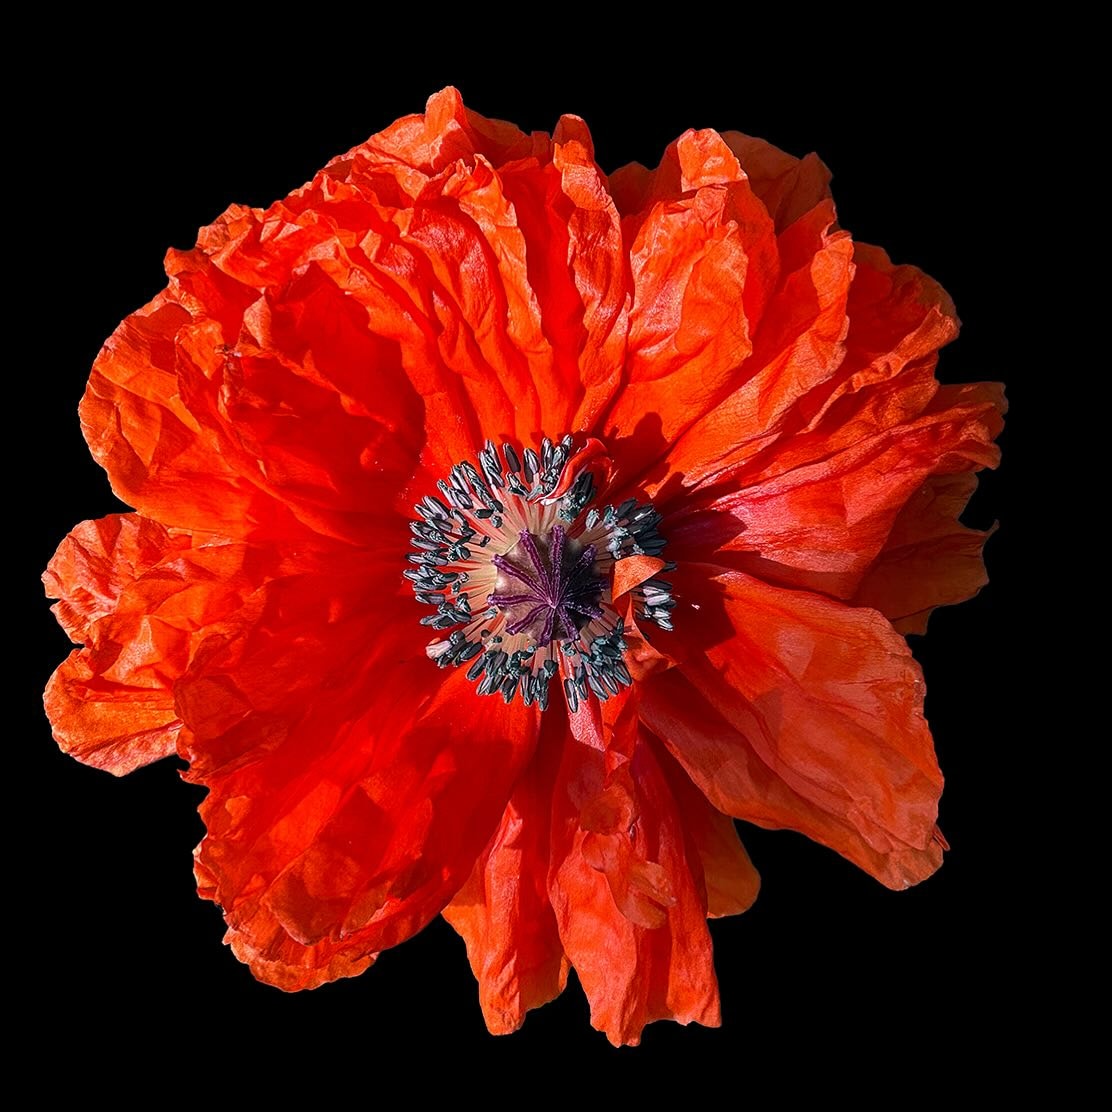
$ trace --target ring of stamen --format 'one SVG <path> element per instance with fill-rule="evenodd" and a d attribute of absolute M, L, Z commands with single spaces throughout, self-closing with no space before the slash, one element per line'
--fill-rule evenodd
<path fill-rule="evenodd" d="M 587 509 L 595 496 L 594 478 L 588 469 L 564 484 L 565 469 L 573 463 L 573 439 L 568 435 L 557 443 L 545 438 L 538 451 L 502 444 L 501 454 L 489 440 L 478 455 L 479 468 L 469 461 L 459 462 L 437 486 L 443 499 L 429 495 L 415 506 L 419 519 L 410 525 L 415 550 L 407 557 L 415 567 L 405 571 L 418 601 L 436 609 L 420 622 L 448 635 L 427 645 L 426 652 L 440 667 L 466 665 L 479 694 L 500 693 L 508 703 L 519 693 L 526 703 L 548 707 L 551 677 L 562 671 L 565 694 L 571 711 L 592 694 L 603 701 L 632 681 L 624 662 L 624 624 L 610 597 L 611 573 L 616 562 L 633 555 L 659 556 L 666 544 L 655 528 L 661 519 L 652 506 L 631 498 L 617 506 Z M 674 603 L 669 582 L 653 577 L 632 591 L 636 617 L 670 630 Z"/>

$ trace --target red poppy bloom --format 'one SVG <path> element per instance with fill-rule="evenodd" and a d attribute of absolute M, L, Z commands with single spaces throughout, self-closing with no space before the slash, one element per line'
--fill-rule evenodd
<path fill-rule="evenodd" d="M 994 465 L 1003 404 L 999 385 L 939 386 L 936 355 L 958 327 L 948 296 L 929 278 L 838 230 L 824 166 L 736 133 L 686 132 L 657 167 L 600 172 L 583 122 L 565 116 L 551 137 L 474 115 L 451 89 L 326 167 L 309 184 L 264 211 L 234 207 L 167 262 L 168 288 L 122 324 L 98 356 L 80 412 L 88 444 L 133 512 L 79 525 L 61 545 L 45 576 L 60 623 L 79 645 L 50 680 L 45 702 L 61 746 L 79 759 L 119 774 L 176 752 L 208 792 L 196 868 L 201 894 L 223 907 L 231 946 L 260 979 L 292 991 L 357 973 L 441 913 L 465 939 L 489 1029 L 505 1033 L 561 990 L 573 965 L 590 1000 L 593 1023 L 617 1043 L 635 1043 L 650 1020 L 719 1022 L 707 918 L 745 911 L 759 886 L 731 819 L 805 832 L 895 889 L 919 882 L 939 866 L 945 844 L 935 824 L 941 779 L 923 712 L 923 681 L 902 634 L 922 631 L 933 607 L 970 597 L 983 583 L 982 534 L 958 523 L 980 468 Z"/>

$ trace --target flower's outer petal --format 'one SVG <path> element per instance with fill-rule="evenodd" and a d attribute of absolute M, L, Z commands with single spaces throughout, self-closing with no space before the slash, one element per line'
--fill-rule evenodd
<path fill-rule="evenodd" d="M 538 384 L 550 365 L 551 354 L 541 328 L 539 306 L 527 280 L 526 248 L 513 208 L 504 193 L 500 177 L 482 161 L 472 169 L 458 168 L 437 182 L 437 195 L 425 195 L 415 206 L 398 242 L 398 260 L 409 265 L 403 272 L 383 255 L 371 256 L 380 268 L 391 265 L 390 274 L 435 336 L 435 356 L 444 374 L 458 380 L 476 417 L 481 438 L 511 436 L 528 443 L 543 422 Z M 381 251 L 377 242 L 364 250 Z M 471 444 L 472 453 L 482 443 Z"/>
<path fill-rule="evenodd" d="M 924 687 L 920 671 L 903 640 L 875 610 L 855 609 L 816 595 L 774 587 L 740 573 L 712 566 L 695 566 L 674 575 L 678 590 L 711 616 L 717 610 L 734 633 L 698 650 L 699 634 L 713 633 L 714 620 L 685 634 L 679 621 L 675 639 L 689 642 L 680 666 L 655 675 L 643 686 L 640 707 L 643 720 L 664 741 L 713 805 L 726 813 L 764 826 L 793 828 L 832 847 L 892 888 L 904 888 L 930 875 L 942 860 L 935 824 L 942 783 L 922 709 Z"/>
<path fill-rule="evenodd" d="M 762 204 L 754 196 L 733 155 L 714 132 L 689 132 L 669 148 L 664 163 L 675 179 L 675 193 L 624 222 L 630 253 L 633 300 L 630 312 L 625 383 L 608 411 L 599 421 L 604 436 L 620 445 L 622 478 L 632 481 L 694 422 L 732 392 L 753 349 L 755 332 L 777 280 L 779 262 L 772 224 Z"/>
<path fill-rule="evenodd" d="M 534 749 L 537 709 L 476 697 L 461 668 L 446 674 L 431 668 L 411 636 L 382 637 L 382 628 L 407 629 L 379 593 L 368 591 L 362 569 L 352 568 L 344 575 L 292 577 L 271 583 L 259 596 L 256 624 L 238 635 L 203 647 L 193 668 L 178 686 L 178 707 L 193 733 L 190 776 L 211 788 L 201 810 L 208 830 L 198 860 L 232 930 L 240 935 L 273 918 L 302 946 L 341 941 L 359 931 L 364 954 L 393 946 L 424 926 L 461 887 L 497 826 L 517 777 Z"/>
<path fill-rule="evenodd" d="M 177 527 L 248 540 L 286 541 L 325 537 L 367 544 L 416 459 L 422 404 L 405 377 L 394 342 L 371 334 L 365 309 L 348 299 L 324 269 L 307 259 L 332 232 L 321 223 L 303 228 L 277 208 L 270 215 L 235 208 L 202 232 L 197 249 L 168 255 L 169 289 L 122 323 L 98 356 L 80 410 L 85 437 L 120 497 L 146 515 Z M 253 257 L 264 238 L 284 245 L 263 262 Z M 350 367 L 361 367 L 366 382 L 350 382 Z"/>
<path fill-rule="evenodd" d="M 857 241 L 853 246 L 853 277 L 846 310 L 849 321 L 844 360 L 837 374 L 810 403 L 808 415 L 813 426 L 841 396 L 861 392 L 926 363 L 934 367 L 939 350 L 955 338 L 960 327 L 952 299 L 939 284 L 915 266 L 894 265 L 883 250 Z"/>
<path fill-rule="evenodd" d="M 883 546 L 902 507 L 931 475 L 968 471 L 997 464 L 998 452 L 992 442 L 1000 431 L 1004 395 L 995 383 L 940 388 L 933 375 L 938 349 L 956 334 L 957 324 L 950 299 L 938 285 L 913 267 L 894 267 L 881 250 L 857 244 L 847 309 L 849 328 L 840 365 L 789 403 L 767 427 L 746 429 L 753 416 L 740 391 L 680 441 L 669 455 L 669 464 L 685 474 L 682 503 L 677 497 L 670 532 L 675 552 L 696 560 L 724 550 L 734 551 L 743 570 L 780 582 L 850 598 Z M 712 425 L 736 415 L 734 441 L 722 440 Z M 711 448 L 700 460 L 694 434 L 704 435 Z"/>
<path fill-rule="evenodd" d="M 283 286 L 265 290 L 244 314 L 243 329 L 234 352 L 227 356 L 211 380 L 218 384 L 220 415 L 230 423 L 239 449 L 253 459 L 267 487 L 318 533 L 362 544 L 379 544 L 383 529 L 394 523 L 392 512 L 398 487 L 411 473 L 422 444 L 423 403 L 405 375 L 399 348 L 393 339 L 372 333 L 366 308 L 345 289 L 336 263 L 303 263 Z M 202 395 L 189 395 L 200 410 Z"/>
<path fill-rule="evenodd" d="M 122 324 L 98 357 L 81 410 L 86 437 L 118 494 L 150 517 L 182 527 L 255 540 L 293 540 L 309 534 L 365 545 L 377 540 L 384 511 L 441 476 L 489 438 L 512 437 L 521 445 L 591 425 L 616 388 L 624 360 L 630 292 L 620 223 L 581 120 L 562 120 L 555 142 L 475 117 L 448 90 L 434 98 L 427 116 L 400 123 L 265 211 L 234 206 L 200 234 L 196 248 L 167 255 L 168 290 Z M 430 149 L 405 152 L 396 145 L 420 123 Z M 400 188 L 398 176 L 421 178 L 419 188 Z"/>
<path fill-rule="evenodd" d="M 676 513 L 668 535 L 680 560 L 716 559 L 724 563 L 723 553 L 736 554 L 740 569 L 785 585 L 820 591 L 844 599 L 852 598 L 882 548 L 902 508 L 931 475 L 958 473 L 996 465 L 1000 453 L 993 442 L 1002 428 L 1003 395 L 997 383 L 938 387 L 930 367 L 903 374 L 868 391 L 848 396 L 830 410 L 831 417 L 813 432 L 782 445 L 784 464 L 752 481 L 741 471 L 727 492 L 692 498 L 690 510 Z"/>
<path fill-rule="evenodd" d="M 424 113 L 407 116 L 327 164 L 323 173 L 336 182 L 352 183 L 362 190 L 380 196 L 385 203 L 402 206 L 393 190 L 400 190 L 412 201 L 426 190 L 428 181 L 458 163 L 473 165 L 479 156 L 496 168 L 523 159 L 548 161 L 552 145 L 549 136 L 541 131 L 527 135 L 508 122 L 489 119 L 465 107 L 458 91 L 450 86 L 430 96 Z"/>
<path fill-rule="evenodd" d="M 606 731 L 621 735 L 609 741 L 604 750 L 574 743 L 565 746 L 553 801 L 552 854 L 549 887 L 563 945 L 590 1002 L 592 1023 L 616 1045 L 637 1045 L 644 1025 L 662 1017 L 714 1026 L 721 1022 L 707 921 L 707 903 L 698 851 L 686 836 L 680 810 L 646 738 L 641 737 L 632 698 L 614 722 L 605 722 Z"/>
<path fill-rule="evenodd" d="M 224 939 L 238 959 L 249 966 L 256 979 L 289 992 L 315 988 L 335 980 L 360 974 L 373 963 L 378 955 L 368 950 L 361 932 L 354 932 L 338 942 L 327 939 L 307 947 L 290 937 L 277 919 L 260 904 L 242 929 L 228 928 Z M 214 899 L 213 879 L 198 860 L 195 870 L 199 893 L 203 898 Z"/>
<path fill-rule="evenodd" d="M 173 700 L 173 684 L 187 668 L 196 646 L 211 630 L 233 618 L 272 560 L 267 555 L 236 544 L 211 541 L 199 547 L 187 533 L 170 531 L 133 513 L 82 523 L 63 542 L 43 578 L 49 593 L 60 596 L 55 611 L 70 636 L 85 642 L 85 648 L 72 652 L 49 680 L 44 704 L 61 747 L 79 760 L 120 775 L 174 752 L 183 728 Z"/>
<path fill-rule="evenodd" d="M 763 420 L 740 427 L 736 441 L 722 453 L 696 462 L 673 452 L 673 464 L 685 466 L 691 485 L 706 487 L 722 480 L 766 478 L 845 446 L 877 428 L 891 426 L 919 413 L 937 389 L 932 377 L 939 349 L 957 335 L 958 323 L 950 297 L 938 284 L 913 266 L 893 266 L 883 252 L 867 245 L 841 240 L 850 253 L 843 298 L 832 307 L 842 316 L 843 342 L 837 346 L 827 372 L 804 383 L 806 389 L 786 396 L 787 404 L 765 412 Z M 814 212 L 791 228 L 792 236 L 812 223 Z M 708 433 L 700 427 L 691 433 Z"/>
<path fill-rule="evenodd" d="M 814 391 L 835 376 L 844 360 L 847 331 L 847 305 L 851 291 L 854 245 L 846 233 L 834 230 L 834 205 L 825 200 L 779 234 L 775 242 L 779 260 L 778 275 L 760 319 L 754 323 L 753 351 L 716 405 L 684 429 L 667 450 L 667 467 L 644 488 L 665 509 L 671 493 L 678 505 L 689 499 L 691 489 L 732 475 L 733 468 L 774 448 L 784 430 L 800 420 L 795 411 Z M 683 475 L 682 483 L 665 484 L 674 475 Z"/>
<path fill-rule="evenodd" d="M 699 855 L 707 893 L 707 915 L 712 918 L 740 914 L 752 906 L 759 892 L 760 879 L 738 835 L 733 819 L 710 804 L 705 795 L 694 785 L 681 765 L 672 758 L 665 747 L 657 741 L 653 751 L 666 777 L 680 815 L 684 829 Z"/>
<path fill-rule="evenodd" d="M 382 660 L 414 662 L 421 653 L 422 630 L 408 623 L 409 603 L 397 581 L 397 561 L 391 552 L 375 553 L 343 548 L 328 552 L 298 551 L 289 554 L 276 575 L 264 576 L 238 616 L 237 626 L 216 630 L 201 642 L 176 691 L 179 708 L 192 727 L 192 744 L 181 754 L 191 762 L 190 775 L 205 783 L 251 762 L 266 760 L 301 714 L 333 714 L 339 720 L 352 721 L 366 706 L 366 695 L 379 687 L 373 679 Z M 439 673 L 414 672 L 431 683 Z M 391 639 L 380 635 L 385 627 L 397 631 Z M 403 702 L 406 713 L 411 715 L 413 703 Z"/>
<path fill-rule="evenodd" d="M 175 338 L 193 320 L 189 312 L 164 293 L 123 321 L 97 357 L 80 410 L 82 427 L 93 456 L 107 472 L 116 495 L 146 515 L 181 528 L 217 532 L 222 529 L 249 531 L 271 513 L 271 500 L 235 471 L 232 454 L 223 452 L 214 435 L 209 437 L 180 400 Z"/>
<path fill-rule="evenodd" d="M 84 643 L 92 625 L 115 611 L 122 591 L 170 553 L 191 547 L 191 538 L 184 533 L 172 534 L 159 524 L 132 513 L 108 515 L 104 518 L 82 522 L 62 541 L 43 575 L 47 596 L 58 600 L 51 609 L 59 623 L 74 643 Z"/>
<path fill-rule="evenodd" d="M 511 436 L 530 443 L 543 422 L 537 385 L 551 378 L 552 354 L 541 327 L 539 306 L 529 284 L 527 250 L 513 204 L 496 169 L 509 162 L 534 181 L 547 177 L 553 144 L 543 132 L 527 137 L 512 125 L 487 119 L 466 109 L 457 90 L 448 87 L 430 98 L 424 114 L 406 117 L 330 163 L 308 188 L 289 200 L 295 208 L 319 209 L 320 199 L 340 195 L 346 208 L 358 208 L 357 220 L 346 220 L 353 234 L 353 258 L 360 274 L 355 295 L 366 305 L 375 329 L 399 343 L 410 379 L 426 404 L 425 425 L 430 434 L 416 488 L 441 475 L 491 438 Z"/>
<path fill-rule="evenodd" d="M 967 472 L 932 476 L 908 502 L 897 518 L 880 554 L 860 585 L 852 605 L 872 607 L 884 613 L 900 633 L 925 633 L 929 616 L 935 607 L 964 601 L 976 594 L 987 581 L 982 552 L 986 540 L 994 530 L 980 531 L 963 526 L 958 519 L 977 485 L 976 475 Z"/>
<path fill-rule="evenodd" d="M 563 951 L 547 889 L 552 793 L 567 729 L 562 716 L 555 712 L 543 715 L 537 754 L 518 782 L 492 842 L 478 860 L 468 880 L 442 914 L 466 942 L 469 961 L 479 984 L 479 999 L 488 1028 L 494 1034 L 511 1033 L 523 1024 L 527 1011 L 556 998 L 565 988 L 569 966 Z"/>
<path fill-rule="evenodd" d="M 429 324 L 404 350 L 433 348 L 412 361 L 412 375 L 423 397 L 437 406 L 428 423 L 466 441 L 450 448 L 451 459 L 428 459 L 430 473 L 474 452 L 486 437 L 516 436 L 520 443 L 589 428 L 617 385 L 624 356 L 630 293 L 620 220 L 593 154 L 593 145 L 582 119 L 563 116 L 552 138 L 540 132 L 528 137 L 507 123 L 487 120 L 465 108 L 456 90 L 447 88 L 430 99 L 425 114 L 406 118 L 329 165 L 323 173 L 329 191 L 341 184 L 394 216 L 359 243 L 365 258 L 388 275 L 390 295 L 406 314 Z"/>
<path fill-rule="evenodd" d="M 551 368 L 541 379 L 543 422 L 549 434 L 590 429 L 619 382 L 625 354 L 631 296 L 620 218 L 595 160 L 587 126 L 574 117 L 564 117 L 556 130 L 552 163 L 539 170 L 527 162 L 501 170 L 505 194 L 512 203 L 525 241 L 528 281 L 539 303 L 543 333 L 552 350 Z"/>
<path fill-rule="evenodd" d="M 812 352 L 825 351 L 826 371 L 808 376 L 773 374 L 771 390 L 765 386 L 766 373 L 757 376 L 691 429 L 669 452 L 669 468 L 685 475 L 683 486 L 673 491 L 677 506 L 697 500 L 696 488 L 709 505 L 717 491 L 748 487 L 807 464 L 816 465 L 840 451 L 925 415 L 938 389 L 933 373 L 939 348 L 955 336 L 958 323 L 949 296 L 934 282 L 914 267 L 894 266 L 880 249 L 852 243 L 852 278 L 847 297 L 830 302 L 825 325 L 808 326 L 801 336 Z M 843 316 L 849 320 L 843 342 L 831 345 L 829 341 Z M 813 213 L 791 227 L 791 236 L 807 226 Z M 798 348 L 793 343 L 791 364 L 800 363 Z M 986 413 L 986 429 L 996 422 Z M 803 305 L 807 299 L 799 295 L 792 300 Z M 816 347 L 824 332 L 829 337 Z"/>
<path fill-rule="evenodd" d="M 182 724 L 175 711 L 171 690 L 161 681 L 155 686 L 143 686 L 140 682 L 106 681 L 95 671 L 101 662 L 86 650 L 73 652 L 53 673 L 44 693 L 44 704 L 57 741 L 62 750 L 82 762 L 120 776 L 174 753 Z"/>
<path fill-rule="evenodd" d="M 672 147 L 656 172 L 634 165 L 611 175 L 611 186 L 620 211 L 642 218 L 647 206 L 680 197 L 680 190 L 693 187 L 689 167 L 696 164 L 690 153 L 686 161 L 675 157 L 680 144 L 703 151 L 703 174 L 722 172 L 727 165 L 746 178 L 745 188 L 756 201 L 775 237 L 758 281 L 748 274 L 746 286 L 761 294 L 745 307 L 751 352 L 729 377 L 729 386 L 716 401 L 660 446 L 669 453 L 667 468 L 646 468 L 640 479 L 642 493 L 662 504 L 671 496 L 682 498 L 686 490 L 736 457 L 747 458 L 776 437 L 779 425 L 797 401 L 834 374 L 843 357 L 846 331 L 846 304 L 852 271 L 853 245 L 848 235 L 836 228 L 834 208 L 827 186 L 829 175 L 814 155 L 799 161 L 763 143 L 731 132 L 719 137 L 712 133 L 691 133 Z M 688 137 L 696 134 L 703 142 L 694 145 Z"/>
<path fill-rule="evenodd" d="M 499 174 L 484 160 L 447 167 L 408 208 L 387 209 L 362 198 L 352 234 L 356 241 L 344 259 L 356 267 L 347 283 L 355 300 L 364 307 L 374 331 L 400 348 L 406 375 L 424 404 L 425 441 L 421 469 L 410 488 L 425 488 L 490 438 L 532 443 L 551 430 L 568 431 L 581 404 L 600 405 L 616 377 L 623 353 L 625 294 L 620 229 L 598 173 L 580 142 L 560 145 L 556 164 L 515 164 Z M 553 250 L 545 202 L 568 216 L 560 265 L 549 263 Z M 570 318 L 576 330 L 559 334 Z"/>
<path fill-rule="evenodd" d="M 178 395 L 206 437 L 248 483 L 270 495 L 271 515 L 282 509 L 306 531 L 359 544 L 375 544 L 399 488 L 410 474 L 423 444 L 425 406 L 406 373 L 394 317 L 377 321 L 355 293 L 366 283 L 355 242 L 373 213 L 371 206 L 333 195 L 301 211 L 288 199 L 263 212 L 233 208 L 201 233 L 194 251 L 169 253 L 170 292 L 190 311 L 191 321 L 176 334 Z"/>
<path fill-rule="evenodd" d="M 830 198 L 830 171 L 813 152 L 799 160 L 763 140 L 734 131 L 722 132 L 722 139 L 737 158 L 749 181 L 754 192 L 761 200 L 774 221 L 778 232 L 788 227 L 806 213 Z"/>
<path fill-rule="evenodd" d="M 318 179 L 284 202 L 295 220 L 326 220 L 337 228 L 329 255 L 318 254 L 313 261 L 364 316 L 369 338 L 395 352 L 401 381 L 395 385 L 370 378 L 369 389 L 419 399 L 419 448 L 424 469 L 414 485 L 426 487 L 475 450 L 484 438 L 513 428 L 515 419 L 501 372 L 512 374 L 521 386 L 525 361 L 498 326 L 510 298 L 502 285 L 499 261 L 508 266 L 506 250 L 513 247 L 514 229 L 491 167 L 482 162 L 470 174 L 462 170 L 446 176 L 415 208 L 393 208 L 348 186 Z M 506 225 L 499 252 L 491 248 L 472 214 L 496 227 Z M 527 310 L 517 322 L 528 334 L 532 315 Z M 364 359 L 353 366 L 375 366 Z M 511 285 L 514 295 L 528 296 Z M 536 392 L 530 387 L 523 400 Z"/>
<path fill-rule="evenodd" d="M 762 140 L 734 131 L 726 131 L 717 136 L 717 161 L 724 162 L 728 159 L 727 150 L 736 159 L 754 194 L 759 198 L 774 222 L 775 230 L 779 233 L 819 205 L 831 199 L 829 170 L 814 153 L 799 159 Z M 655 201 L 672 199 L 684 190 L 681 168 L 673 155 L 674 144 L 658 168 L 652 171 L 637 162 L 624 166 L 610 175 L 610 187 L 619 210 L 624 216 L 640 213 Z"/>

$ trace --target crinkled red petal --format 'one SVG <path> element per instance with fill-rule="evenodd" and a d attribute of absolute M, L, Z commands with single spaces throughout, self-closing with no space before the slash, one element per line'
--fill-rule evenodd
<path fill-rule="evenodd" d="M 257 905 L 252 916 L 240 929 L 229 927 L 224 939 L 238 959 L 248 965 L 257 979 L 288 992 L 312 989 L 341 978 L 356 976 L 373 964 L 377 955 L 366 946 L 362 932 L 356 931 L 337 941 L 329 939 L 307 946 L 290 937 L 277 919 L 265 906 Z M 213 879 L 199 860 L 195 868 L 199 894 L 204 898 L 214 899 Z"/>
<path fill-rule="evenodd" d="M 71 636 L 85 641 L 85 648 L 73 652 L 52 676 L 45 694 L 45 705 L 61 747 L 81 761 L 120 775 L 175 752 L 184 727 L 174 704 L 173 688 L 205 638 L 235 619 L 262 574 L 278 569 L 278 553 L 253 550 L 237 543 L 200 542 L 185 532 L 169 530 L 136 514 L 125 514 L 80 524 L 63 542 L 43 578 L 49 593 L 59 596 L 55 611 Z"/>
<path fill-rule="evenodd" d="M 479 985 L 479 1000 L 489 1031 L 499 1035 L 520 1028 L 528 1011 L 557 997 L 566 986 L 569 964 L 562 947 L 547 888 L 552 802 L 555 780 L 567 734 L 564 718 L 557 709 L 543 717 L 537 754 L 517 784 L 493 840 L 478 859 L 469 879 L 442 914 L 465 940 L 470 963 Z"/>
<path fill-rule="evenodd" d="M 986 541 L 994 530 L 980 531 L 961 525 L 959 518 L 977 485 L 977 476 L 970 472 L 931 476 L 901 510 L 879 555 L 862 580 L 852 604 L 881 610 L 899 632 L 925 634 L 929 616 L 937 606 L 954 604 L 972 597 L 988 582 L 982 553 Z"/>
<path fill-rule="evenodd" d="M 666 1018 L 715 1026 L 721 1021 L 707 920 L 707 906 L 699 853 L 684 831 L 682 813 L 647 739 L 640 734 L 634 701 L 629 700 L 614 721 L 605 721 L 606 750 L 573 743 L 565 746 L 553 799 L 552 854 L 549 888 L 563 946 L 590 1002 L 592 1023 L 616 1045 L 638 1043 L 646 1023 Z"/>
<path fill-rule="evenodd" d="M 208 832 L 198 857 L 231 928 L 240 936 L 273 918 L 293 940 L 310 948 L 328 939 L 337 944 L 359 930 L 365 954 L 394 945 L 424 926 L 460 888 L 497 826 L 517 777 L 530 758 L 536 738 L 538 710 L 493 699 L 476 700 L 462 670 L 440 673 L 418 652 L 381 635 L 381 622 L 392 623 L 359 573 L 277 580 L 260 592 L 255 625 L 203 651 L 178 686 L 178 708 L 192 732 L 190 777 L 211 789 L 201 809 Z M 469 699 L 467 716 L 458 710 Z"/>
<path fill-rule="evenodd" d="M 996 384 L 939 388 L 928 368 L 904 375 L 851 399 L 861 407 L 841 414 L 836 423 L 838 431 L 822 430 L 780 446 L 784 469 L 753 479 L 738 473 L 727 492 L 691 496 L 687 508 L 677 511 L 669 537 L 678 560 L 732 559 L 740 569 L 784 585 L 821 591 L 841 598 L 851 598 L 886 543 L 899 513 L 930 476 L 996 465 L 999 453 L 993 442 L 999 432 L 1003 398 Z"/>
<path fill-rule="evenodd" d="M 816 595 L 775 587 L 737 572 L 707 566 L 685 569 L 684 582 L 700 582 L 701 627 L 687 636 L 690 650 L 677 667 L 651 677 L 641 692 L 641 716 L 674 754 L 715 808 L 760 825 L 793 828 L 835 849 L 891 887 L 903 888 L 931 874 L 942 860 L 935 825 L 942 781 L 922 707 L 924 689 L 921 674 L 902 637 L 875 611 L 852 608 Z M 733 634 L 698 651 L 697 638 L 719 623 Z"/>
<path fill-rule="evenodd" d="M 687 429 L 737 388 L 778 273 L 779 262 L 773 227 L 762 204 L 755 198 L 735 159 L 714 132 L 688 133 L 669 148 L 664 164 L 674 167 L 674 194 L 622 223 L 629 244 L 632 290 L 626 367 L 620 392 L 599 426 L 618 450 L 620 481 L 642 480 L 646 470 Z"/>
<path fill-rule="evenodd" d="M 740 914 L 752 906 L 759 892 L 760 878 L 740 839 L 733 819 L 712 805 L 658 739 L 654 739 L 653 751 L 666 777 L 680 815 L 683 827 L 698 854 L 706 891 L 708 916 L 713 918 Z"/>

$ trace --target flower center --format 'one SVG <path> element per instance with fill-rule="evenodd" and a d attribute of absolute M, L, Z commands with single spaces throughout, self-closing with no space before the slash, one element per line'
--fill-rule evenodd
<path fill-rule="evenodd" d="M 436 609 L 420 623 L 449 634 L 428 644 L 425 653 L 441 667 L 466 665 L 479 694 L 500 693 L 508 704 L 519 692 L 526 703 L 548 707 L 550 681 L 559 672 L 571 711 L 592 694 L 603 701 L 632 681 L 623 661 L 625 622 L 611 595 L 611 575 L 616 564 L 633 555 L 659 556 L 666 542 L 655 530 L 660 518 L 651 506 L 629 498 L 617 506 L 590 508 L 596 496 L 595 477 L 586 462 L 577 471 L 573 439 L 568 435 L 556 444 L 546 438 L 538 451 L 503 445 L 500 453 L 489 440 L 478 456 L 478 468 L 468 460 L 457 464 L 437 486 L 443 499 L 429 495 L 415 506 L 419 519 L 411 524 L 414 548 L 406 574 L 418 601 Z M 669 582 L 653 577 L 631 590 L 634 617 L 670 631 L 673 602 Z"/>
<path fill-rule="evenodd" d="M 506 631 L 511 634 L 523 633 L 539 646 L 549 645 L 557 636 L 573 641 L 589 619 L 604 616 L 598 602 L 606 583 L 595 573 L 596 547 L 569 540 L 563 527 L 558 524 L 553 526 L 547 537 L 538 537 L 524 529 L 517 543 L 504 555 L 494 555 L 491 562 L 500 571 L 488 602 L 501 610 L 507 620 Z"/>

